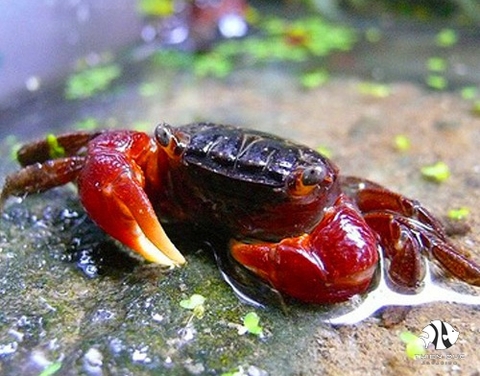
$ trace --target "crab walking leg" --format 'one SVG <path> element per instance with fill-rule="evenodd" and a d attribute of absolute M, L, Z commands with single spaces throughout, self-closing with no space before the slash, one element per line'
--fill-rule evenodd
<path fill-rule="evenodd" d="M 37 163 L 43 163 L 55 159 L 59 159 L 59 157 L 52 156 L 52 146 L 47 135 L 47 138 L 29 143 L 22 146 L 17 153 L 17 160 L 23 167 Z M 82 150 L 89 144 L 87 143 L 102 133 L 100 132 L 76 132 L 57 136 L 53 136 L 55 142 L 62 152 L 62 157 L 78 157 L 82 155 Z"/>
<path fill-rule="evenodd" d="M 9 196 L 19 196 L 30 193 L 37 193 L 45 191 L 52 188 L 66 184 L 75 180 L 83 167 L 85 161 L 85 157 L 75 156 L 76 157 L 64 158 L 47 161 L 44 163 L 35 163 L 28 166 L 15 173 L 7 176 L 4 186 L 0 194 L 0 210 Z"/>
<path fill-rule="evenodd" d="M 168 266 L 175 266 L 185 263 L 185 259 L 165 233 L 144 190 L 143 174 L 138 166 L 137 166 L 122 153 L 114 151 L 99 153 L 89 158 L 79 177 L 79 192 L 82 203 L 90 216 L 96 223 L 110 235 L 137 252 L 149 261 Z"/>
<path fill-rule="evenodd" d="M 343 177 L 342 187 L 354 201 L 362 212 L 366 221 L 373 230 L 378 233 L 385 255 L 390 261 L 389 276 L 397 285 L 409 288 L 415 288 L 425 275 L 425 264 L 422 258 L 423 254 L 441 264 L 443 268 L 459 279 L 473 285 L 480 286 L 480 265 L 455 247 L 449 240 L 440 222 L 426 209 L 415 200 L 408 199 L 377 184 L 364 179 L 349 177 Z"/>

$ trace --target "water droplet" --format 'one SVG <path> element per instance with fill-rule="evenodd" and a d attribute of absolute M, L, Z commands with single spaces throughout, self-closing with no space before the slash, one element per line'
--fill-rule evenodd
<path fill-rule="evenodd" d="M 117 338 L 115 338 L 111 340 L 109 344 L 110 351 L 114 354 L 119 354 L 124 348 L 123 341 Z"/>
<path fill-rule="evenodd" d="M 152 315 L 152 319 L 157 322 L 160 322 L 164 320 L 164 316 L 157 313 L 153 313 Z"/>
<path fill-rule="evenodd" d="M 142 39 L 146 42 L 151 42 L 156 38 L 157 34 L 156 29 L 151 25 L 147 25 L 142 29 L 141 34 Z"/>
<path fill-rule="evenodd" d="M 0 345 L 0 357 L 7 356 L 12 354 L 16 351 L 18 347 L 18 343 L 15 341 L 11 342 L 6 344 Z"/>
<path fill-rule="evenodd" d="M 103 360 L 103 356 L 101 352 L 96 348 L 92 347 L 86 352 L 83 358 L 83 369 L 87 375 L 96 376 L 100 376 L 104 373 L 102 372 Z"/>
<path fill-rule="evenodd" d="M 248 32 L 248 27 L 244 19 L 240 15 L 236 14 L 226 14 L 219 19 L 218 26 L 220 33 L 226 38 L 242 37 Z"/>
<path fill-rule="evenodd" d="M 148 352 L 148 346 L 145 346 L 139 349 L 135 349 L 132 355 L 132 360 L 135 362 L 149 363 L 152 361 L 147 352 Z"/>
<path fill-rule="evenodd" d="M 189 33 L 188 28 L 187 28 L 183 26 L 179 26 L 171 30 L 168 35 L 167 38 L 166 42 L 172 44 L 179 44 L 183 42 L 187 39 Z"/>
<path fill-rule="evenodd" d="M 28 78 L 25 83 L 27 90 L 32 92 L 37 91 L 40 87 L 40 79 L 36 76 L 32 76 Z"/>

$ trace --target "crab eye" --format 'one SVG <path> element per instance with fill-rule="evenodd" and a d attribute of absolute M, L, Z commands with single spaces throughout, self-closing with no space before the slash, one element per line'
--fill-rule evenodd
<path fill-rule="evenodd" d="M 155 138 L 158 143 L 163 147 L 167 147 L 170 143 L 173 137 L 173 135 L 171 127 L 166 123 L 161 123 L 156 127 L 155 132 Z"/>
<path fill-rule="evenodd" d="M 325 169 L 320 166 L 313 166 L 305 169 L 302 174 L 301 180 L 303 185 L 306 186 L 312 186 L 320 183 L 325 179 L 326 175 Z"/>

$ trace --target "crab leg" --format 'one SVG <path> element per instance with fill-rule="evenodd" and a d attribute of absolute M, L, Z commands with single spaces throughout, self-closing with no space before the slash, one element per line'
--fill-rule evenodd
<path fill-rule="evenodd" d="M 99 132 L 78 132 L 53 137 L 55 144 L 63 151 L 60 156 L 52 157 L 52 144 L 46 139 L 32 142 L 22 146 L 17 153 L 17 160 L 24 168 L 17 172 L 7 176 L 0 197 L 0 209 L 8 197 L 12 195 L 21 196 L 30 193 L 39 193 L 55 187 L 59 186 L 75 181 L 85 162 L 85 156 L 81 155 L 81 149 L 85 149 L 89 141 L 98 136 Z"/>
<path fill-rule="evenodd" d="M 392 280 L 401 286 L 412 288 L 416 287 L 425 274 L 425 266 L 420 253 L 425 252 L 440 264 L 454 276 L 470 284 L 480 286 L 480 266 L 458 250 L 448 239 L 440 222 L 415 200 L 411 200 L 388 190 L 375 183 L 362 179 L 347 177 L 342 180 L 342 187 L 356 203 L 362 212 L 367 223 L 378 233 L 387 258 L 391 261 L 390 270 L 390 276 Z"/>
<path fill-rule="evenodd" d="M 66 184 L 76 179 L 85 162 L 85 157 L 76 156 L 78 157 L 64 158 L 48 161 L 44 163 L 37 163 L 31 164 L 17 172 L 7 176 L 4 186 L 0 195 L 0 209 L 8 197 L 13 195 L 20 196 L 30 193 L 37 193 L 45 191 L 54 187 Z"/>
<path fill-rule="evenodd" d="M 47 135 L 47 138 L 29 143 L 22 146 L 17 153 L 17 161 L 24 167 L 38 163 L 42 163 L 56 159 L 60 159 L 63 157 L 78 157 L 85 153 L 88 142 L 102 133 L 100 132 L 76 132 L 52 137 L 56 147 L 61 149 L 62 153 L 61 157 L 54 156 L 54 146 L 52 149 L 52 140 Z"/>

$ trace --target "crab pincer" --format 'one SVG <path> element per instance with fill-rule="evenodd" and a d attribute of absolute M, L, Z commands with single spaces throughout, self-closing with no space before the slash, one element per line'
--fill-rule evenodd
<path fill-rule="evenodd" d="M 99 136 L 89 144 L 89 150 L 85 165 L 78 177 L 79 194 L 83 205 L 90 216 L 96 223 L 110 235 L 137 252 L 149 261 L 168 266 L 180 265 L 185 263 L 185 259 L 168 237 L 160 223 L 145 190 L 146 184 L 157 184 L 156 174 L 161 156 L 155 143 L 145 133 L 124 131 L 105 137 Z M 145 177 L 145 173 L 151 173 L 150 177 Z"/>
<path fill-rule="evenodd" d="M 17 172 L 8 176 L 2 190 L 0 203 L 4 202 L 10 195 L 22 196 L 28 193 L 38 193 L 71 182 L 77 182 L 81 201 L 92 220 L 107 233 L 135 251 L 149 261 L 168 266 L 182 265 L 185 259 L 168 237 L 160 223 L 145 190 L 154 191 L 159 188 L 162 168 L 165 162 L 164 157 L 153 140 L 146 133 L 131 131 L 115 131 L 90 133 L 80 132 L 59 136 L 55 141 L 62 150 L 64 154 L 53 159 L 48 140 L 41 140 L 26 145 L 19 150 L 18 159 L 24 168 Z"/>
<path fill-rule="evenodd" d="M 268 282 L 280 292 L 305 302 L 316 303 L 331 303 L 343 301 L 356 294 L 365 292 L 371 283 L 378 259 L 377 238 L 346 196 L 341 194 L 333 206 L 328 209 L 319 224 L 309 233 L 294 237 L 285 238 L 278 242 L 247 242 L 232 241 L 231 252 L 235 260 Z"/>

